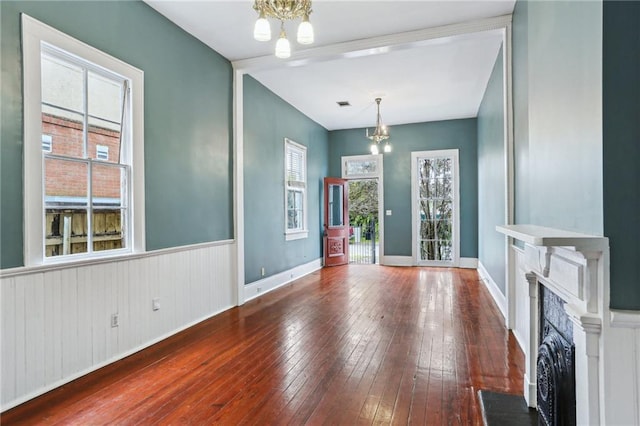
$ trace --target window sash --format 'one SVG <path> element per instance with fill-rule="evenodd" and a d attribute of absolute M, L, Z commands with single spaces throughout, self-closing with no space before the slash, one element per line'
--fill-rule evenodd
<path fill-rule="evenodd" d="M 303 190 L 297 189 L 289 188 L 287 192 L 287 229 L 291 231 L 299 231 L 304 230 L 304 198 L 305 194 Z"/>

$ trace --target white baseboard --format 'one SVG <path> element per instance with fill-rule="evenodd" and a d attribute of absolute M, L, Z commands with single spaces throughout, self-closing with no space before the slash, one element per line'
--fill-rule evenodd
<path fill-rule="evenodd" d="M 251 283 L 244 286 L 244 301 L 246 302 L 285 285 L 294 280 L 318 270 L 322 267 L 322 258 L 317 259 L 271 276 Z"/>
<path fill-rule="evenodd" d="M 413 260 L 412 256 L 384 256 L 381 260 L 381 264 L 387 266 L 415 266 Z M 478 265 L 478 258 L 460 258 L 458 267 L 462 268 L 473 269 L 477 269 Z"/>
<path fill-rule="evenodd" d="M 515 328 L 511 329 L 521 350 L 526 354 L 526 350 L 525 341 L 518 330 Z"/>
<path fill-rule="evenodd" d="M 497 285 L 483 265 L 481 261 L 478 261 L 478 272 L 481 278 L 492 297 L 496 303 L 504 318 L 506 319 L 507 312 L 506 308 L 507 304 L 506 297 L 501 291 Z"/>
<path fill-rule="evenodd" d="M 413 258 L 410 256 L 383 256 L 380 263 L 386 266 L 414 266 L 413 262 Z"/>
<path fill-rule="evenodd" d="M 529 407 L 533 408 L 537 408 L 537 386 L 535 382 L 530 382 L 529 378 L 525 372 L 524 379 L 524 397 L 526 402 Z"/>
<path fill-rule="evenodd" d="M 459 266 L 460 268 L 473 269 L 477 269 L 478 267 L 478 259 L 476 258 L 467 258 L 461 257 L 459 260 Z"/>

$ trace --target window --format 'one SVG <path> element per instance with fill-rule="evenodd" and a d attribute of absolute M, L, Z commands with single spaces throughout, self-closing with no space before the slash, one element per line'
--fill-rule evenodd
<path fill-rule="evenodd" d="M 25 265 L 101 257 L 144 250 L 144 223 L 142 104 L 143 75 L 141 71 L 65 35 L 23 14 L 25 129 Z M 41 149 L 35 150 L 30 142 L 36 134 L 41 136 Z M 52 141 L 55 136 L 57 149 L 52 150 Z"/>
<path fill-rule="evenodd" d="M 306 174 L 306 147 L 285 138 L 285 218 L 286 228 L 285 230 L 286 240 L 292 240 L 308 237 L 306 214 L 307 205 L 306 184 L 307 177 Z"/>
<path fill-rule="evenodd" d="M 459 171 L 458 150 L 449 150 L 412 152 L 412 170 L 413 252 L 416 264 L 426 266 L 459 266 Z"/>
<path fill-rule="evenodd" d="M 52 152 L 52 136 L 43 134 L 42 137 L 42 151 L 47 152 Z"/>
<path fill-rule="evenodd" d="M 100 145 L 96 145 L 96 159 L 107 161 L 109 160 L 109 148 L 108 146 Z"/>
<path fill-rule="evenodd" d="M 380 177 L 380 166 L 382 163 L 382 154 L 378 154 L 374 155 L 368 155 L 348 156 L 342 157 L 342 177 L 346 179 L 361 178 L 359 179 L 370 178 L 375 178 Z"/>

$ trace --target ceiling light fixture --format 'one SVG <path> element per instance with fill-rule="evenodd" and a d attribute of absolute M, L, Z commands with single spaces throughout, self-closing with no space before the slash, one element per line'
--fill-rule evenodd
<path fill-rule="evenodd" d="M 312 44 L 314 41 L 314 33 L 313 28 L 309 20 L 309 16 L 312 12 L 311 5 L 311 0 L 255 0 L 253 8 L 257 11 L 259 15 L 254 27 L 254 38 L 259 41 L 267 41 L 271 40 L 271 29 L 267 18 L 274 18 L 281 21 L 281 27 L 279 36 L 276 46 L 275 53 L 278 58 L 286 58 L 290 57 L 291 51 L 290 44 L 287 38 L 284 26 L 284 21 L 302 18 L 302 22 L 299 24 L 297 34 L 297 42 L 300 44 Z"/>
<path fill-rule="evenodd" d="M 388 139 L 389 138 L 389 134 L 387 126 L 383 125 L 381 120 L 380 109 L 381 98 L 376 98 L 375 101 L 377 105 L 377 113 L 376 126 L 373 132 L 370 135 L 368 127 L 366 130 L 366 135 L 372 142 L 370 149 L 372 154 L 376 155 L 380 153 L 380 143 Z M 386 154 L 387 153 L 391 152 L 391 146 L 387 140 L 384 145 L 383 150 Z"/>

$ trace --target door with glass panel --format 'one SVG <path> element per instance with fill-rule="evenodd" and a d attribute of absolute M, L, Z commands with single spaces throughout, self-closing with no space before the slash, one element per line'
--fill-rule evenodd
<path fill-rule="evenodd" d="M 348 211 L 348 184 L 346 180 L 337 178 L 324 178 L 324 226 L 325 228 L 323 241 L 324 249 L 324 266 L 334 266 L 347 264 L 349 260 L 349 234 Z"/>
<path fill-rule="evenodd" d="M 440 151 L 425 151 L 412 153 L 412 173 L 413 247 L 412 254 L 417 265 L 446 266 L 457 266 L 459 262 L 459 203 L 458 150 L 444 150 Z"/>

